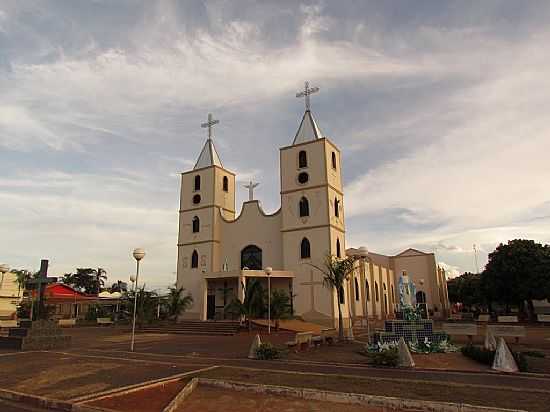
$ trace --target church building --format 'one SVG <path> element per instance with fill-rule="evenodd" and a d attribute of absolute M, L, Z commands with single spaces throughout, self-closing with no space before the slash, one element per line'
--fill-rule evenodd
<path fill-rule="evenodd" d="M 319 88 L 310 88 L 306 82 L 305 90 L 296 97 L 305 97 L 306 108 L 297 131 L 290 145 L 280 148 L 281 207 L 274 214 L 266 214 L 258 201 L 253 198 L 254 184 L 250 184 L 250 200 L 244 203 L 237 217 L 235 201 L 236 175 L 224 167 L 213 142 L 212 127 L 218 122 L 209 115 L 208 122 L 201 126 L 208 128 L 208 137 L 193 170 L 182 173 L 179 218 L 177 285 L 185 288 L 194 297 L 194 305 L 184 314 L 185 318 L 202 319 L 221 319 L 225 316 L 223 308 L 235 297 L 243 300 L 247 279 L 258 278 L 267 290 L 268 276 L 272 289 L 283 289 L 291 296 L 294 313 L 304 320 L 332 326 L 338 321 L 338 304 L 346 322 L 366 317 L 393 318 L 398 300 L 396 286 L 397 271 L 407 267 L 368 256 L 357 263 L 357 270 L 348 281 L 340 302 L 334 291 L 323 286 L 322 274 L 311 265 L 321 266 L 327 253 L 341 258 L 346 255 L 344 198 L 340 149 L 328 138 L 323 135 L 310 109 L 309 98 Z M 426 280 L 437 275 L 430 272 L 425 275 Z"/>

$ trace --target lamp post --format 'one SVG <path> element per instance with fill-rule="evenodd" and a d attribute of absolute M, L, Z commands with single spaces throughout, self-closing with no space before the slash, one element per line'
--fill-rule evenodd
<path fill-rule="evenodd" d="M 137 266 L 136 269 L 135 285 L 134 292 L 134 304 L 132 329 L 132 333 L 130 351 L 134 352 L 135 328 L 136 321 L 137 301 L 137 287 L 139 276 L 139 267 L 140 261 L 144 258 L 145 254 L 144 250 L 140 248 L 136 248 L 133 252 L 133 257 L 135 258 Z"/>
<path fill-rule="evenodd" d="M 273 271 L 272 267 L 266 267 L 265 270 L 264 270 L 268 279 L 268 334 L 272 333 L 271 332 L 271 313 L 270 302 L 271 298 L 270 281 L 270 277 Z"/>
<path fill-rule="evenodd" d="M 0 288 L 3 284 L 5 273 L 9 272 L 9 266 L 5 264 L 0 264 L 0 272 L 2 276 L 0 283 Z"/>

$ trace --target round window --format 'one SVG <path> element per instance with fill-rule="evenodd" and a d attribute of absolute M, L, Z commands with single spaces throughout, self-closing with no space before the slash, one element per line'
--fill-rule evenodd
<path fill-rule="evenodd" d="M 298 175 L 298 181 L 300 184 L 304 184 L 308 182 L 309 178 L 309 177 L 308 173 L 304 172 L 303 172 Z"/>
<path fill-rule="evenodd" d="M 193 196 L 193 203 L 195 204 L 199 204 L 201 200 L 201 196 L 197 194 Z"/>

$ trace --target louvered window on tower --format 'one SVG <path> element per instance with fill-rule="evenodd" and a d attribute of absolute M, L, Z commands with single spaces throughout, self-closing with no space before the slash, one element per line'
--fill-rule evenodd
<path fill-rule="evenodd" d="M 307 198 L 306 197 L 302 197 L 299 203 L 299 213 L 300 217 L 307 217 L 310 215 L 309 206 L 309 202 Z"/>

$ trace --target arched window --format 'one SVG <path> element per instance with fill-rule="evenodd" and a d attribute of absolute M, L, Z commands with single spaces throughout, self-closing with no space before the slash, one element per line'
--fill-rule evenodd
<path fill-rule="evenodd" d="M 195 216 L 192 221 L 192 232 L 194 233 L 198 233 L 200 230 L 200 219 L 196 216 Z"/>
<path fill-rule="evenodd" d="M 384 282 L 383 284 L 383 287 L 384 293 L 387 289 L 386 285 Z"/>
<path fill-rule="evenodd" d="M 377 282 L 375 282 L 375 297 L 377 303 L 379 300 L 379 291 Z"/>
<path fill-rule="evenodd" d="M 229 181 L 227 176 L 224 176 L 223 179 L 223 191 L 228 192 Z"/>
<path fill-rule="evenodd" d="M 300 217 L 306 217 L 310 215 L 309 208 L 309 202 L 307 198 L 306 197 L 302 197 L 299 203 L 299 213 Z"/>
<path fill-rule="evenodd" d="M 332 168 L 335 169 L 337 168 L 337 161 L 335 152 L 332 152 Z"/>
<path fill-rule="evenodd" d="M 200 175 L 196 175 L 194 179 L 194 189 L 195 191 L 199 191 L 201 188 L 201 179 Z"/>
<path fill-rule="evenodd" d="M 307 259 L 311 257 L 311 248 L 309 240 L 307 238 L 303 238 L 301 242 L 300 251 L 301 260 L 302 259 Z"/>
<path fill-rule="evenodd" d="M 263 270 L 262 261 L 262 250 L 258 247 L 254 245 L 250 245 L 246 247 L 241 251 L 241 269 L 244 269 L 245 267 L 250 270 Z"/>
<path fill-rule="evenodd" d="M 345 302 L 345 295 L 344 288 L 342 287 L 340 287 L 340 299 L 339 303 L 342 304 L 346 303 Z"/>
<path fill-rule="evenodd" d="M 340 201 L 336 198 L 335 197 L 334 206 L 334 213 L 336 217 L 339 217 L 339 209 Z"/>
<path fill-rule="evenodd" d="M 191 268 L 198 268 L 199 258 L 198 252 L 195 250 L 194 250 L 191 257 Z"/>
<path fill-rule="evenodd" d="M 299 168 L 303 168 L 307 167 L 307 155 L 306 151 L 303 151 L 303 150 L 299 152 L 298 160 L 299 164 Z"/>
<path fill-rule="evenodd" d="M 339 239 L 337 239 L 336 244 L 336 256 L 339 258 L 341 258 L 341 248 Z"/>
<path fill-rule="evenodd" d="M 355 297 L 356 301 L 359 301 L 359 295 L 360 297 L 359 291 L 359 287 L 358 283 L 357 278 L 354 278 L 355 293 Z"/>
<path fill-rule="evenodd" d="M 366 297 L 367 301 L 370 301 L 370 286 L 368 280 L 366 282 L 366 288 L 365 286 L 366 293 Z"/>

